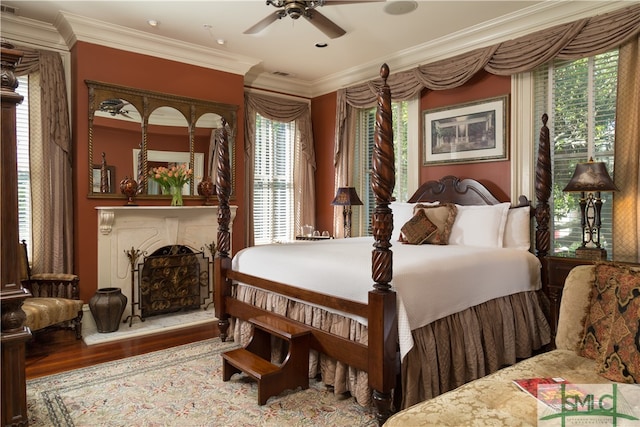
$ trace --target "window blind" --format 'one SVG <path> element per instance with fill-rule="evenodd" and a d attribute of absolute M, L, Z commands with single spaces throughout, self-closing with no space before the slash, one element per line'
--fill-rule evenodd
<path fill-rule="evenodd" d="M 552 229 L 552 251 L 556 253 L 571 252 L 581 245 L 582 235 L 579 202 L 579 195 L 562 191 L 572 176 L 577 163 L 588 161 L 591 157 L 595 161 L 605 162 L 609 173 L 613 179 L 616 104 L 618 50 L 574 61 L 553 61 L 534 71 L 535 115 L 540 118 L 543 113 L 549 114 L 549 127 L 552 144 L 551 150 L 553 185 L 551 204 L 553 208 Z M 612 193 L 604 192 L 600 194 L 603 200 L 602 213 L 601 244 L 610 254 L 613 247 L 612 234 Z"/>
<path fill-rule="evenodd" d="M 18 104 L 16 110 L 16 129 L 17 151 L 18 193 L 18 209 L 19 239 L 27 241 L 27 247 L 30 251 L 32 247 L 31 234 L 31 201 L 30 178 L 29 141 L 29 113 L 28 76 L 22 76 L 18 78 L 19 87 L 15 90 L 24 97 L 22 103 Z"/>
<path fill-rule="evenodd" d="M 257 114 L 256 119 L 256 133 L 254 167 L 254 237 L 256 245 L 282 241 L 292 240 L 294 236 L 293 185 L 294 148 L 296 134 L 295 122 L 285 123 L 270 120 Z"/>

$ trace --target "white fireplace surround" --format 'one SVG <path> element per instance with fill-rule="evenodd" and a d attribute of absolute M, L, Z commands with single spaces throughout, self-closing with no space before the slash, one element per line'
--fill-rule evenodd
<path fill-rule="evenodd" d="M 217 244 L 218 206 L 188 206 L 174 207 L 152 206 L 112 207 L 96 207 L 98 215 L 97 221 L 98 245 L 98 288 L 115 287 L 121 288 L 128 301 L 123 317 L 124 319 L 131 314 L 132 293 L 131 288 L 131 263 L 126 253 L 134 249 L 147 256 L 163 246 L 180 245 L 187 246 L 195 252 L 203 251 L 205 256 L 211 257 L 208 247 L 213 243 Z M 231 228 L 236 214 L 237 206 L 231 206 Z M 139 257 L 136 264 L 143 262 L 143 256 Z M 138 306 L 135 314 L 140 314 Z M 137 276 L 135 290 L 137 291 Z M 140 322 L 138 318 L 133 322 Z"/>

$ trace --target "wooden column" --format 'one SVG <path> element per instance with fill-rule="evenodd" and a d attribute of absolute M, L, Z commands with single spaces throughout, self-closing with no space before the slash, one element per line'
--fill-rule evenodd
<path fill-rule="evenodd" d="M 0 239 L 3 243 L 0 258 L 0 277 L 1 282 L 0 297 L 2 314 L 1 320 L 2 382 L 1 390 L 2 426 L 24 426 L 28 424 L 26 397 L 25 344 L 31 337 L 31 331 L 23 325 L 27 317 L 21 308 L 24 299 L 31 294 L 20 284 L 18 249 L 19 240 L 18 225 L 17 153 L 16 140 L 16 107 L 24 98 L 15 92 L 18 84 L 14 71 L 23 54 L 3 41 L 1 48 L 1 118 L 0 167 L 0 210 L 2 218 L 0 222 Z"/>

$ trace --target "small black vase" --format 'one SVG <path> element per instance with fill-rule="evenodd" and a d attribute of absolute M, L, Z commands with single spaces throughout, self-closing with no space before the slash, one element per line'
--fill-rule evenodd
<path fill-rule="evenodd" d="M 122 316 L 127 304 L 127 297 L 123 295 L 120 288 L 112 287 L 108 288 L 102 288 L 98 289 L 93 297 L 89 301 L 89 306 L 97 327 L 98 332 L 103 333 L 114 332 L 118 330 Z"/>

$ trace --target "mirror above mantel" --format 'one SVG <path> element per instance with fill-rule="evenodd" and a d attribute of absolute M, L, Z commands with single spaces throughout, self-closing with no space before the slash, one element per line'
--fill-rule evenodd
<path fill-rule="evenodd" d="M 132 178 L 138 182 L 138 193 L 135 198 L 168 198 L 172 196 L 162 194 L 153 180 L 148 179 L 149 173 L 153 168 L 161 166 L 169 167 L 185 163 L 194 171 L 193 177 L 183 190 L 183 198 L 199 198 L 197 187 L 203 179 L 214 176 L 212 156 L 215 145 L 214 133 L 226 125 L 229 140 L 232 178 L 232 198 L 235 193 L 235 175 L 234 152 L 238 106 L 199 99 L 190 98 L 87 80 L 89 103 L 88 151 L 89 155 L 89 198 L 124 198 L 120 191 L 119 184 L 125 178 Z"/>

